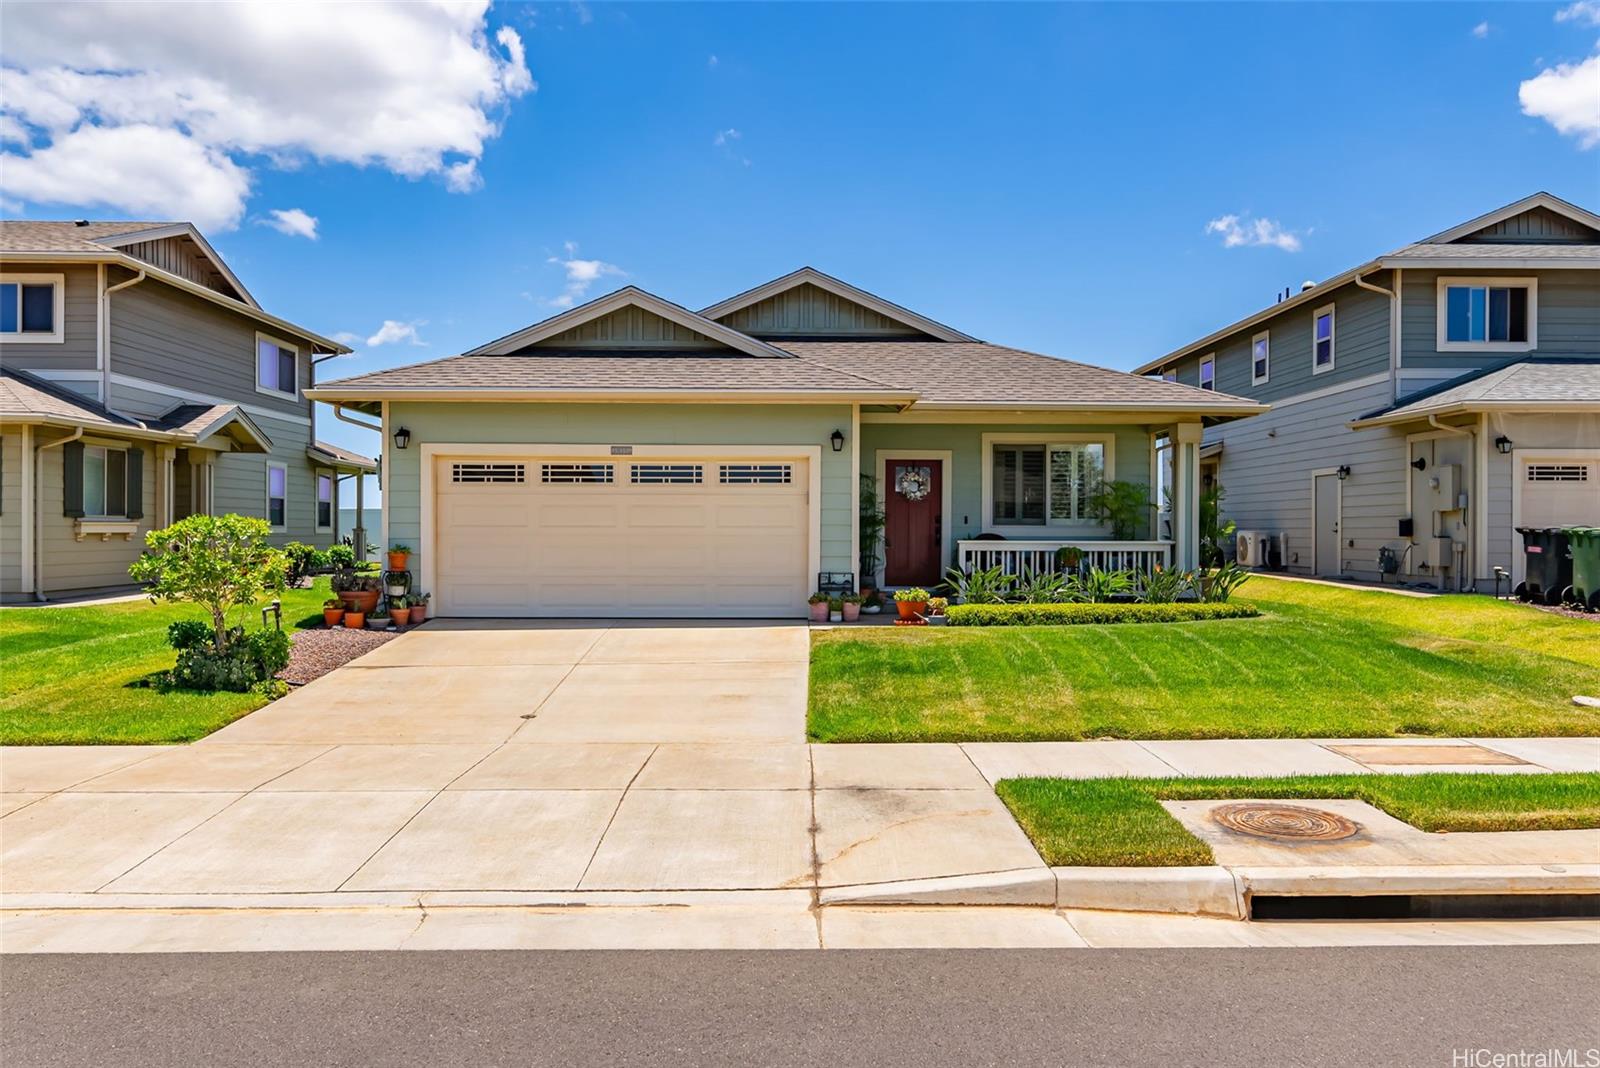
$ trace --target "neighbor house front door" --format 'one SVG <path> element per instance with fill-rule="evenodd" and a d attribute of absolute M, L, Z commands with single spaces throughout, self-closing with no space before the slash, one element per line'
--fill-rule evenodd
<path fill-rule="evenodd" d="M 885 488 L 885 560 L 884 583 L 889 586 L 931 586 L 941 580 L 941 544 L 944 518 L 942 514 L 942 461 L 932 459 L 892 459 L 887 462 L 887 484 Z"/>

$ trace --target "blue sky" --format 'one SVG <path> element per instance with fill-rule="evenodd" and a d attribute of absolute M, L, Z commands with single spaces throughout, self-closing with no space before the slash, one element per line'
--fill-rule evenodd
<path fill-rule="evenodd" d="M 1275 290 L 1327 275 L 1539 189 L 1600 207 L 1600 136 L 1585 86 L 1600 39 L 1600 5 L 1294 4 L 1236 5 L 495 5 L 476 34 L 484 52 L 509 56 L 509 26 L 536 85 L 485 90 L 483 112 L 499 128 L 434 165 L 330 158 L 337 151 L 287 142 L 263 153 L 237 139 L 219 148 L 249 180 L 235 220 L 209 230 L 218 248 L 267 308 L 324 333 L 351 336 L 359 355 L 322 366 L 323 379 L 452 354 L 629 282 L 695 308 L 807 263 L 988 340 L 1126 369 L 1270 302 Z M 33 185 L 33 196 L 8 195 L 7 214 L 115 216 L 117 193 L 88 187 L 79 202 L 47 200 L 54 186 Z M 363 76 L 355 64 L 329 64 L 312 74 L 326 100 Z M 1518 87 L 1550 70 L 1555 97 L 1525 114 Z M 292 208 L 316 219 L 314 240 L 261 224 Z M 370 438 L 325 419 L 325 437 L 370 450 Z M 41 153 L 60 132 L 33 126 L 26 151 Z M 475 173 L 458 183 L 445 170 L 451 159 L 474 161 Z M 49 57 L 7 55 L 7 66 L 41 68 Z M 386 320 L 393 341 L 370 345 Z"/>

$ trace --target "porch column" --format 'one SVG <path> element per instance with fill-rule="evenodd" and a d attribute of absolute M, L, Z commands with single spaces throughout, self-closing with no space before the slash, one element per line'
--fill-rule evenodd
<path fill-rule="evenodd" d="M 1192 570 L 1200 565 L 1199 540 L 1199 451 L 1204 428 L 1198 423 L 1182 423 L 1173 428 L 1172 437 L 1174 453 L 1173 492 L 1173 512 L 1174 566 L 1181 570 Z"/>
<path fill-rule="evenodd" d="M 364 526 L 364 473 L 358 471 L 355 476 L 355 507 L 356 513 L 355 524 L 352 530 L 352 543 L 357 563 L 365 562 L 366 556 L 366 530 Z"/>

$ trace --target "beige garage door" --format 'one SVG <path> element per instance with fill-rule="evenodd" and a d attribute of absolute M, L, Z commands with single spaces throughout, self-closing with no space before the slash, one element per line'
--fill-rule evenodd
<path fill-rule="evenodd" d="M 444 458 L 436 461 L 437 612 L 455 616 L 794 617 L 806 612 L 809 516 L 806 460 L 726 459 L 587 459 L 536 456 L 524 458 Z"/>
<path fill-rule="evenodd" d="M 1577 525 L 1600 525 L 1600 460 L 1564 459 L 1525 459 L 1520 462 L 1521 495 L 1520 526 L 1535 527 L 1557 527 Z"/>

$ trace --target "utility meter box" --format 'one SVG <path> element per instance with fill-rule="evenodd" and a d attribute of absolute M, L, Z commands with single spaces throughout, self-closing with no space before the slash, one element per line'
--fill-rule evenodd
<path fill-rule="evenodd" d="M 1455 464 L 1444 464 L 1433 468 L 1427 480 L 1429 498 L 1427 510 L 1433 512 L 1453 511 L 1459 507 L 1460 466 Z"/>

